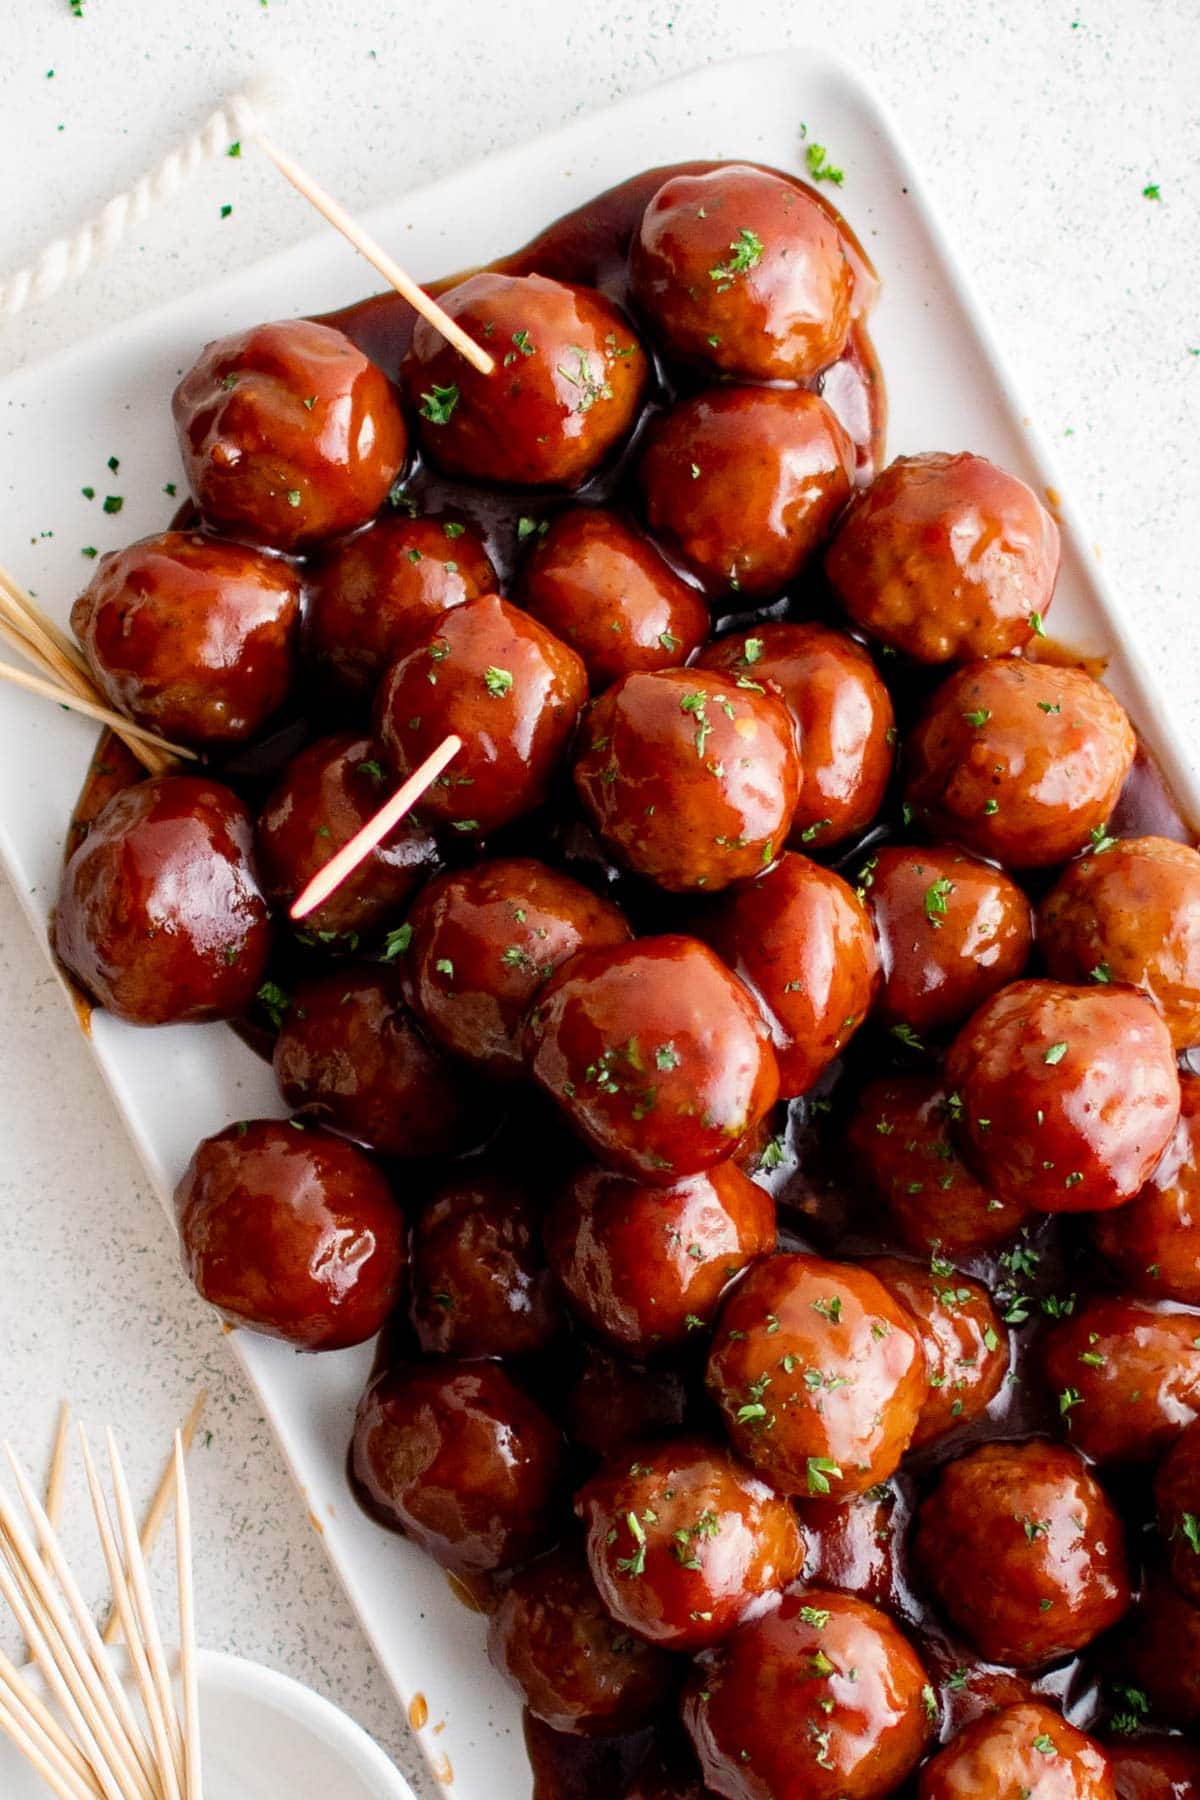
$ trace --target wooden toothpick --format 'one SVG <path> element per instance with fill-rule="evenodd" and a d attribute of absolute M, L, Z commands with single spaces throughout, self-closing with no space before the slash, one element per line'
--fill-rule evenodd
<path fill-rule="evenodd" d="M 491 375 L 496 367 L 494 359 L 468 336 L 441 306 L 423 290 L 399 263 L 324 189 L 289 155 L 263 133 L 255 131 L 253 139 L 286 178 L 359 252 L 426 321 L 432 325 L 480 374 Z"/>

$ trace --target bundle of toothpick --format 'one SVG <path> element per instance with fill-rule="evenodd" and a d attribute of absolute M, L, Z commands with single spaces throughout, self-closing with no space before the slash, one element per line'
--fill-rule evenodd
<path fill-rule="evenodd" d="M 66 1468 L 68 1418 L 63 1410 L 44 1504 L 10 1448 L 3 1445 L 21 1506 L 0 1487 L 0 1592 L 29 1648 L 36 1678 L 0 1654 L 0 1727 L 59 1800 L 203 1800 L 200 1746 L 190 1520 L 185 1460 L 203 1397 L 176 1436 L 163 1478 L 140 1534 L 113 1431 L 104 1432 L 112 1508 L 83 1428 L 78 1434 L 89 1494 L 112 1593 L 112 1632 L 98 1629 L 65 1556 L 57 1528 Z M 177 1698 L 147 1575 L 147 1555 L 173 1498 L 178 1599 L 180 1704 Z M 124 1680 L 106 1644 L 119 1634 L 128 1655 L 128 1676 Z"/>

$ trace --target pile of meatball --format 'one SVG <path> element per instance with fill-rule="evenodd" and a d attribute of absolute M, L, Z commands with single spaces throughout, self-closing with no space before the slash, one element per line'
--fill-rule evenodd
<path fill-rule="evenodd" d="M 179 526 L 102 558 L 71 619 L 98 684 L 124 714 L 203 755 L 201 772 L 122 781 L 74 832 L 53 926 L 57 955 L 94 1001 L 136 1026 L 219 1019 L 272 1023 L 274 1071 L 289 1117 L 227 1123 L 198 1147 L 176 1193 L 186 1269 L 223 1317 L 311 1352 L 380 1341 L 353 1432 L 352 1475 L 364 1505 L 466 1583 L 487 1615 L 490 1656 L 524 1696 L 532 1745 L 603 1745 L 603 1800 L 883 1800 L 1188 1800 L 1200 1781 L 1200 1084 L 1184 1054 L 1200 1040 L 1200 856 L 1189 842 L 1120 824 L 1138 742 L 1118 699 L 1045 637 L 1060 556 L 1056 523 L 1026 483 L 972 453 L 901 456 L 867 482 L 830 378 L 865 310 L 836 213 L 791 177 L 736 163 L 664 176 L 631 232 L 626 286 L 616 295 L 542 275 L 482 271 L 447 289 L 443 304 L 497 364 L 483 377 L 419 320 L 395 383 L 335 325 L 293 319 L 211 343 L 173 397 L 192 510 Z M 286 911 L 304 884 L 451 731 L 464 747 L 412 813 L 299 929 Z"/>

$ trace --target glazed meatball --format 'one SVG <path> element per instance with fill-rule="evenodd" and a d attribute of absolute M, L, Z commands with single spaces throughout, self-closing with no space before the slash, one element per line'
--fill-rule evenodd
<path fill-rule="evenodd" d="M 1178 1591 L 1164 1575 L 1157 1572 L 1149 1581 L 1130 1619 L 1129 1634 L 1123 1645 L 1123 1674 L 1148 1696 L 1153 1711 L 1172 1724 L 1187 1728 L 1200 1724 L 1200 1609 Z"/>
<path fill-rule="evenodd" d="M 969 664 L 948 678 L 932 695 L 908 740 L 906 800 L 918 822 L 936 838 L 952 840 L 1011 869 L 1046 867 L 1063 861 L 1102 836 L 1136 752 L 1134 733 L 1123 708 L 1108 690 L 1083 671 L 1005 658 Z"/>
<path fill-rule="evenodd" d="M 634 297 L 668 356 L 706 364 L 728 375 L 750 380 L 805 382 L 841 355 L 849 332 L 854 281 L 835 221 L 809 190 L 768 170 L 728 163 L 703 174 L 676 174 L 650 199 L 632 243 L 630 272 Z"/>
<path fill-rule="evenodd" d="M 849 1123 L 848 1142 L 853 1159 L 872 1194 L 885 1207 L 892 1232 L 910 1249 L 922 1254 L 939 1250 L 954 1257 L 980 1254 L 1007 1243 L 1031 1214 L 1024 1203 L 999 1199 L 984 1188 L 957 1153 L 951 1133 L 952 1117 L 962 1103 L 959 1096 L 952 1099 L 938 1079 L 921 1075 L 898 1075 L 879 1078 L 863 1089 Z"/>
<path fill-rule="evenodd" d="M 944 1259 L 936 1256 L 926 1266 L 895 1257 L 879 1256 L 865 1259 L 861 1265 L 880 1281 L 913 1319 L 924 1346 L 929 1393 L 920 1414 L 911 1445 L 915 1449 L 982 1415 L 1001 1388 L 1009 1365 L 1009 1338 L 985 1286 L 963 1275 Z"/>
<path fill-rule="evenodd" d="M 279 550 L 298 550 L 366 524 L 382 505 L 406 458 L 407 434 L 398 399 L 382 372 L 342 333 L 325 324 L 299 319 L 262 325 L 210 343 L 174 391 L 173 412 L 185 472 L 196 504 L 210 525 Z"/>
<path fill-rule="evenodd" d="M 783 1493 L 844 1499 L 890 1477 L 911 1441 L 928 1392 L 920 1334 L 911 1316 L 875 1277 L 861 1267 L 790 1253 L 757 1264 L 733 1291 L 718 1320 L 707 1367 L 707 1385 L 736 1449 Z"/>
<path fill-rule="evenodd" d="M 484 1572 L 517 1566 L 551 1543 L 550 1530 L 561 1480 L 563 1446 L 555 1425 L 497 1363 L 440 1361 L 386 1368 L 373 1379 L 358 1406 L 352 1449 L 352 1473 L 368 1505 L 380 1521 L 408 1536 L 439 1563 L 456 1572 Z"/>
<path fill-rule="evenodd" d="M 791 841 L 795 847 L 813 845 L 823 851 L 868 827 L 882 807 L 894 760 L 895 725 L 891 699 L 868 653 L 849 636 L 813 622 L 767 624 L 723 637 L 706 648 L 695 666 L 714 669 L 734 680 L 754 681 L 780 694 L 796 723 L 801 753 L 800 796 L 793 819 Z"/>
<path fill-rule="evenodd" d="M 841 877 L 797 853 L 788 851 L 767 874 L 734 890 L 701 927 L 706 939 L 757 998 L 771 1033 L 780 1070 L 781 1092 L 786 1098 L 807 1092 L 860 1028 L 872 1004 L 878 984 L 879 966 L 873 931 L 860 899 Z"/>
<path fill-rule="evenodd" d="M 808 1553 L 804 1575 L 811 1583 L 849 1592 L 891 1611 L 901 1610 L 904 1603 L 903 1573 L 899 1554 L 908 1512 L 893 1486 L 883 1483 L 844 1501 L 807 1500 L 803 1508 L 803 1525 Z"/>
<path fill-rule="evenodd" d="M 1039 1702 L 1029 1702 L 984 1715 L 968 1725 L 921 1770 L 919 1800 L 1013 1800 L 1013 1796 L 1028 1795 L 1040 1800 L 1114 1800 L 1115 1791 L 1107 1758 L 1099 1744 L 1066 1722 L 1058 1712 Z"/>
<path fill-rule="evenodd" d="M 1161 1463 L 1155 1479 L 1155 1492 L 1159 1529 L 1167 1548 L 1171 1576 L 1179 1590 L 1200 1606 L 1200 1421 L 1194 1423 L 1177 1439 Z"/>
<path fill-rule="evenodd" d="M 398 514 L 380 519 L 364 531 L 330 550 L 311 573 L 305 624 L 305 647 L 309 658 L 338 694 L 352 701 L 368 702 L 385 669 L 440 622 L 444 612 L 497 590 L 497 577 L 477 530 L 454 517 L 414 517 Z"/>
<path fill-rule="evenodd" d="M 472 1167 L 442 1183 L 415 1218 L 411 1237 L 410 1315 L 422 1350 L 429 1355 L 508 1358 L 536 1354 L 552 1342 L 563 1326 L 563 1311 L 541 1247 L 539 1209 L 525 1188 L 496 1173 Z"/>
<path fill-rule="evenodd" d="M 1027 484 L 978 455 L 927 454 L 895 459 L 850 505 L 825 556 L 825 569 L 834 592 L 851 619 L 871 636 L 924 664 L 1003 656 L 1027 643 L 1038 632 L 1053 595 L 1059 561 L 1059 531 L 1051 516 Z"/>
<path fill-rule="evenodd" d="M 920 1506 L 914 1543 L 917 1560 L 941 1608 L 987 1660 L 1029 1669 L 1079 1650 L 1122 1617 L 1131 1599 L 1121 1520 L 1104 1492 L 1074 1449 L 1040 1440 L 984 1443 L 942 1468 L 936 1487 Z"/>
<path fill-rule="evenodd" d="M 677 404 L 650 424 L 639 467 L 639 480 L 650 529 L 665 541 L 713 598 L 735 595 L 745 604 L 776 593 L 793 580 L 823 541 L 850 495 L 855 463 L 854 445 L 826 402 L 809 391 L 730 387 L 711 390 Z"/>
<path fill-rule="evenodd" d="M 91 581 L 72 608 L 71 624 L 101 690 L 116 709 L 174 742 L 197 747 L 225 747 L 254 737 L 286 700 L 293 680 L 301 591 L 297 572 L 283 559 L 195 532 L 168 531 L 101 557 Z"/>
<path fill-rule="evenodd" d="M 388 797 L 390 785 L 377 747 L 369 738 L 349 732 L 315 740 L 288 762 L 259 814 L 255 834 L 256 861 L 267 897 L 279 908 L 287 908 L 319 870 L 372 818 Z M 340 948 L 354 950 L 360 937 L 374 934 L 401 911 L 422 879 L 437 866 L 437 848 L 428 830 L 410 814 L 379 843 L 325 901 L 307 915 L 302 930 Z"/>
<path fill-rule="evenodd" d="M 637 1730 L 669 1698 L 674 1672 L 670 1657 L 621 1628 L 605 1608 L 581 1554 L 564 1549 L 545 1557 L 514 1576 L 489 1620 L 488 1649 L 493 1664 L 519 1689 L 530 1712 L 557 1731 L 587 1735 L 607 1735 Z"/>
<path fill-rule="evenodd" d="M 666 1187 L 731 1157 L 769 1111 L 778 1094 L 778 1071 L 766 1029 L 748 992 L 705 946 L 685 936 L 666 935 L 612 948 L 580 951 L 546 984 L 530 1017 L 525 1042 L 532 1075 L 600 1159 L 623 1172 Z"/>
<path fill-rule="evenodd" d="M 684 1723 L 698 1754 L 706 1786 L 727 1800 L 881 1800 L 901 1786 L 921 1758 L 931 1734 L 926 1673 L 911 1646 L 885 1614 L 858 1598 L 822 1589 L 789 1592 L 776 1610 L 753 1622 L 699 1660 L 684 1692 Z"/>
<path fill-rule="evenodd" d="M 667 1187 L 644 1184 L 599 1167 L 586 1168 L 573 1175 L 545 1220 L 546 1255 L 575 1312 L 597 1333 L 627 1355 L 646 1356 L 678 1345 L 713 1321 L 723 1288 L 747 1263 L 775 1248 L 775 1207 L 769 1195 L 730 1161 Z"/>
<path fill-rule="evenodd" d="M 1133 1290 L 1200 1306 L 1200 1077 L 1184 1074 L 1181 1078 L 1181 1115 L 1168 1145 L 1133 1202 L 1098 1216 L 1092 1221 L 1092 1237 L 1100 1251 Z"/>
<path fill-rule="evenodd" d="M 881 1023 L 905 1025 L 923 1037 L 956 1028 L 977 1006 L 1025 971 L 1033 943 L 1033 913 L 1024 892 L 997 867 L 949 849 L 887 846 L 872 854 L 858 875 L 877 934 L 883 975 L 877 1010 Z"/>
<path fill-rule="evenodd" d="M 794 729 L 783 703 L 756 684 L 749 688 L 719 675 L 676 669 L 626 676 L 590 707 L 573 779 L 581 802 L 604 842 L 627 865 L 670 891 L 715 890 L 759 874 L 782 848 L 789 831 L 799 792 L 799 765 Z"/>
<path fill-rule="evenodd" d="M 1182 1050 L 1200 1041 L 1200 854 L 1192 847 L 1167 838 L 1143 837 L 1109 842 L 1100 854 L 1084 856 L 1071 863 L 1038 910 L 1038 941 L 1049 973 L 1062 980 L 1130 983 L 1148 992 L 1160 1008 L 1176 1048 Z"/>
<path fill-rule="evenodd" d="M 274 1071 L 287 1105 L 382 1154 L 404 1158 L 460 1153 L 476 1146 L 494 1122 L 494 1111 L 483 1103 L 475 1086 L 424 1037 L 405 1005 L 398 971 L 376 964 L 357 963 L 298 983 L 283 1019 L 274 1050 Z"/>
<path fill-rule="evenodd" d="M 576 951 L 628 942 L 630 929 L 619 909 L 570 877 L 528 857 L 486 860 L 434 879 L 420 894 L 409 915 L 411 935 L 404 966 L 411 1002 L 433 1036 L 447 1049 L 496 1078 L 514 1078 L 526 1072 L 520 1039 L 525 1019 L 539 987 Z"/>
<path fill-rule="evenodd" d="M 405 780 L 453 732 L 461 736 L 464 745 L 448 768 L 421 797 L 421 812 L 432 822 L 469 835 L 494 830 L 545 801 L 587 696 L 586 672 L 577 655 L 535 620 L 493 595 L 464 604 L 444 615 L 441 624 L 391 665 L 381 684 L 376 703 L 377 731 L 396 779 Z"/>
<path fill-rule="evenodd" d="M 665 1648 L 691 1651 L 719 1641 L 802 1571 L 804 1546 L 791 1505 L 719 1446 L 700 1438 L 683 1438 L 660 1445 L 635 1444 L 627 1454 L 612 1457 L 576 1497 L 576 1512 L 585 1525 L 588 1563 L 608 1613 L 637 1635 Z"/>
<path fill-rule="evenodd" d="M 1060 1414 L 1074 1444 L 1097 1462 L 1143 1463 L 1164 1452 L 1200 1413 L 1200 1313 L 1097 1293 L 1085 1299 L 1047 1334 L 1043 1347 L 1043 1372 L 1050 1391 L 1057 1395 Z"/>
<path fill-rule="evenodd" d="M 559 514 L 537 538 L 520 574 L 516 597 L 522 605 L 582 657 L 594 693 L 627 674 L 684 664 L 709 634 L 709 609 L 699 593 L 676 575 L 647 538 L 613 513 L 596 507 L 576 507 Z"/>
<path fill-rule="evenodd" d="M 343 1349 L 374 1336 L 399 1298 L 405 1259 L 404 1220 L 385 1177 L 376 1164 L 343 1138 L 296 1126 L 296 1121 L 257 1120 L 231 1126 L 201 1142 L 174 1194 L 185 1268 L 202 1296 L 231 1322 L 310 1351 Z"/>
<path fill-rule="evenodd" d="M 662 1435 L 682 1426 L 688 1409 L 688 1392 L 681 1372 L 659 1364 L 650 1368 L 613 1354 L 596 1344 L 584 1344 L 582 1366 L 566 1397 L 567 1430 L 572 1443 L 605 1458 L 627 1443 Z"/>
<path fill-rule="evenodd" d="M 483 271 L 440 294 L 440 305 L 498 365 L 490 375 L 481 375 L 426 321 L 417 318 L 402 372 L 404 387 L 417 416 L 421 446 L 433 465 L 448 475 L 509 485 L 578 488 L 633 430 L 648 374 L 646 355 L 622 314 L 597 291 L 540 277 Z"/>
<path fill-rule="evenodd" d="M 1160 1737 L 1110 1743 L 1107 1749 L 1117 1800 L 1200 1800 L 1200 1749 L 1178 1737 Z"/>
<path fill-rule="evenodd" d="M 110 798 L 65 864 L 54 913 L 53 940 L 57 957 L 95 1000 L 126 1023 L 146 1026 L 237 1017 L 249 1009 L 263 976 L 271 943 L 268 913 L 251 862 L 252 823 L 244 805 L 229 788 L 203 777 L 165 775 L 139 782 Z"/>
<path fill-rule="evenodd" d="M 945 1082 L 961 1097 L 959 1131 L 967 1154 L 988 1189 L 1001 1198 L 1049 1212 L 1104 1210 L 1130 1201 L 1146 1180 L 1175 1129 L 1180 1107 L 1180 1084 L 1168 1031 L 1150 1000 L 1128 989 L 1072 987 L 1042 979 L 1012 983 L 978 1009 L 951 1044 L 945 1067 Z"/>

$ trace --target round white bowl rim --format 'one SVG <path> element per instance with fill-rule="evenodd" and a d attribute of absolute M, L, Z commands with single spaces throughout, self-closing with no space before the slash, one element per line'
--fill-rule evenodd
<path fill-rule="evenodd" d="M 304 1722 L 322 1722 L 326 1734 L 356 1773 L 376 1781 L 382 1793 L 400 1800 L 416 1800 L 408 1783 L 379 1746 L 357 1722 L 327 1698 L 292 1677 L 264 1665 L 227 1652 L 201 1648 L 196 1659 L 201 1690 L 211 1682 L 235 1690 Z"/>

